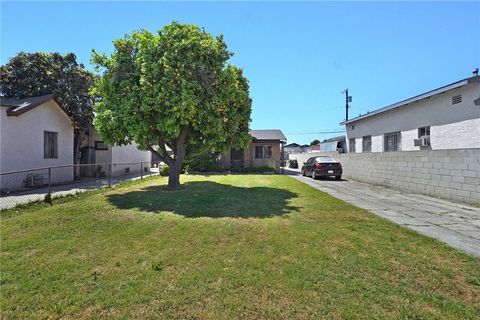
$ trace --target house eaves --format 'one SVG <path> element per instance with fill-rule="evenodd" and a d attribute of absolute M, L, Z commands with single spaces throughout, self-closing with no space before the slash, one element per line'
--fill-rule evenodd
<path fill-rule="evenodd" d="M 16 98 L 7 98 L 1 97 L 0 104 L 3 107 L 8 107 L 7 112 L 7 116 L 19 116 L 49 101 L 54 99 L 54 94 L 49 94 L 47 95 L 20 99 Z"/>
<path fill-rule="evenodd" d="M 281 141 L 285 141 L 287 140 L 285 136 L 282 131 L 277 129 L 272 129 L 274 130 L 252 130 L 249 132 L 253 139 L 256 140 L 266 140 L 277 141 L 277 140 Z"/>
<path fill-rule="evenodd" d="M 341 122 L 340 125 L 344 125 L 348 124 L 376 115 L 392 110 L 400 108 L 421 100 L 430 98 L 430 97 L 444 93 L 448 91 L 456 89 L 466 85 L 472 83 L 480 82 L 480 76 L 475 76 L 473 77 L 467 78 L 450 84 L 427 92 L 413 97 L 393 104 L 376 110 L 360 116 L 350 119 L 351 120 Z"/>

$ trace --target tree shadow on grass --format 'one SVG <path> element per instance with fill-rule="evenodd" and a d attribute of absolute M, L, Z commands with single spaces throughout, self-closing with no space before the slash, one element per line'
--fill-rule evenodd
<path fill-rule="evenodd" d="M 125 209 L 138 209 L 146 212 L 155 213 L 167 211 L 189 218 L 207 217 L 218 218 L 226 217 L 249 218 L 262 218 L 285 215 L 298 209 L 289 204 L 289 200 L 298 196 L 294 193 L 284 189 L 264 187 L 241 187 L 205 181 L 206 182 L 189 182 L 182 185 L 182 189 L 175 191 L 168 191 L 165 186 L 153 186 L 144 188 L 138 191 L 134 191 L 123 194 L 115 194 L 107 196 L 109 202 L 118 208 Z"/>

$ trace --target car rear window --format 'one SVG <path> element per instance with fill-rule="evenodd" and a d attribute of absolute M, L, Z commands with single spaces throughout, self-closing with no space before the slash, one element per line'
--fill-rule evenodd
<path fill-rule="evenodd" d="M 330 156 L 320 156 L 322 157 L 317 157 L 316 160 L 318 162 L 336 162 L 334 158 Z"/>

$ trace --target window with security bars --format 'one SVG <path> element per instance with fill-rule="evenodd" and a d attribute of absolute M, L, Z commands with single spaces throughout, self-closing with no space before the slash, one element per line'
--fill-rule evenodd
<path fill-rule="evenodd" d="M 371 152 L 371 148 L 372 144 L 371 136 L 364 136 L 362 139 L 362 152 Z"/>
<path fill-rule="evenodd" d="M 272 154 L 272 147 L 270 146 L 255 146 L 255 158 L 258 159 L 267 159 L 271 158 Z"/>
<path fill-rule="evenodd" d="M 384 134 L 384 152 L 400 151 L 401 149 L 400 144 L 401 146 L 401 133 L 399 132 L 391 132 L 393 133 L 388 133 Z"/>
<path fill-rule="evenodd" d="M 59 133 L 55 132 L 44 131 L 44 157 L 45 159 L 52 158 L 58 158 L 58 134 Z"/>
<path fill-rule="evenodd" d="M 355 153 L 356 151 L 356 140 L 355 138 L 351 138 L 350 140 L 349 138 L 349 152 L 351 153 Z"/>

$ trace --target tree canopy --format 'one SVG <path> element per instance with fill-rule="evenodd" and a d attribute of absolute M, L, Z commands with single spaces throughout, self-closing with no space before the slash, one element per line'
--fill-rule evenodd
<path fill-rule="evenodd" d="M 63 108 L 70 117 L 77 128 L 85 128 L 91 121 L 93 117 L 93 102 L 89 92 L 94 81 L 94 77 L 92 73 L 85 69 L 84 65 L 77 63 L 76 56 L 72 53 L 62 55 L 58 53 L 27 53 L 21 52 L 9 60 L 7 64 L 0 67 L 0 91 L 3 96 L 22 98 L 50 94 L 54 94 L 56 102 Z"/>
<path fill-rule="evenodd" d="M 3 96 L 22 98 L 52 94 L 59 105 L 70 117 L 74 126 L 75 139 L 74 144 L 74 163 L 78 161 L 79 150 L 85 131 L 92 121 L 93 115 L 93 100 L 89 92 L 94 82 L 94 75 L 81 64 L 77 63 L 76 56 L 72 53 L 62 55 L 58 53 L 27 53 L 21 52 L 9 60 L 8 64 L 0 66 L 0 91 Z"/>
<path fill-rule="evenodd" d="M 312 146 L 320 144 L 320 141 L 318 139 L 314 139 L 310 144 L 310 146 Z"/>
<path fill-rule="evenodd" d="M 248 82 L 241 69 L 228 63 L 232 53 L 228 51 L 222 36 L 213 36 L 197 26 L 173 22 L 154 34 L 144 30 L 134 32 L 114 41 L 114 51 L 111 55 L 99 54 L 94 51 L 92 60 L 101 76 L 97 80 L 93 93 L 100 98 L 95 105 L 95 126 L 106 142 L 114 144 L 125 144 L 135 141 L 140 148 L 154 152 L 170 166 L 169 188 L 175 189 L 179 187 L 179 174 L 182 163 L 186 158 L 209 151 L 222 152 L 230 148 L 243 148 L 252 140 L 248 132 L 251 112 L 251 102 Z M 166 152 L 166 145 L 173 151 L 173 157 Z"/>

